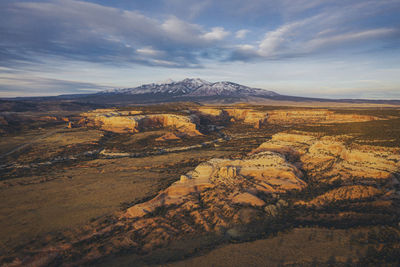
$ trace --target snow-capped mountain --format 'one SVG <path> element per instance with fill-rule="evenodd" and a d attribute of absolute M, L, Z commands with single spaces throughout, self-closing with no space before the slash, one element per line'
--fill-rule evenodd
<path fill-rule="evenodd" d="M 198 78 L 194 79 L 186 79 L 177 82 L 173 81 L 169 81 L 165 83 L 157 84 L 158 83 L 147 84 L 134 88 L 127 88 L 104 91 L 99 94 L 114 94 L 135 95 L 150 94 L 159 95 L 157 94 L 169 95 L 177 97 L 182 96 L 194 97 L 207 96 L 233 96 L 237 97 L 246 96 L 277 96 L 278 94 L 274 92 L 261 89 L 253 88 L 230 82 L 217 82 L 213 83 Z"/>

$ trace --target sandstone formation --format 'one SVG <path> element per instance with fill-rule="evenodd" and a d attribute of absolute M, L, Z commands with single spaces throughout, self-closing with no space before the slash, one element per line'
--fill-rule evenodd
<path fill-rule="evenodd" d="M 301 201 L 296 204 L 311 206 L 322 206 L 328 204 L 334 203 L 340 201 L 350 201 L 370 199 L 379 196 L 383 194 L 383 191 L 376 188 L 372 186 L 354 185 L 344 186 L 334 189 L 323 194 L 307 202 Z"/>
<path fill-rule="evenodd" d="M 358 122 L 374 120 L 378 119 L 377 117 L 364 115 L 350 114 L 341 114 L 331 111 L 322 109 L 310 110 L 276 110 L 266 111 L 248 108 L 232 107 L 223 108 L 205 107 L 201 107 L 187 112 L 195 113 L 187 116 L 172 114 L 144 114 L 140 111 L 133 110 L 127 111 L 122 111 L 114 109 L 99 109 L 82 114 L 83 119 L 78 123 L 90 126 L 98 127 L 104 130 L 119 133 L 124 133 L 129 132 L 134 133 L 147 130 L 147 129 L 172 127 L 180 132 L 190 136 L 200 135 L 198 129 L 200 122 L 198 116 L 205 116 L 217 123 L 235 122 L 237 121 L 259 128 L 263 125 L 268 124 L 305 124 L 316 123 L 320 124 L 333 123 Z"/>
<path fill-rule="evenodd" d="M 345 145 L 345 141 L 339 138 L 329 137 L 324 137 L 320 138 L 310 135 L 281 133 L 273 136 L 271 140 L 262 144 L 255 152 L 266 151 L 273 151 L 285 154 L 287 158 L 293 161 L 297 161 L 296 165 L 306 171 L 309 178 L 320 181 L 332 182 L 338 179 L 352 181 L 356 180 L 366 182 L 372 179 L 389 179 L 394 178 L 394 173 L 398 172 L 400 161 L 400 156 L 399 149 L 394 148 L 392 149 L 388 148 L 377 150 L 372 150 L 367 146 L 354 146 L 350 148 Z"/>
<path fill-rule="evenodd" d="M 92 112 L 84 113 L 81 115 L 85 118 L 79 122 L 90 126 L 98 127 L 104 130 L 119 133 L 128 133 L 126 132 L 134 133 L 143 131 L 149 129 L 171 127 L 184 134 L 191 136 L 200 135 L 200 133 L 197 129 L 196 120 L 198 119 L 194 116 L 186 116 L 171 114 L 159 114 L 137 115 L 141 113 L 141 111 L 119 111 L 111 109 L 96 110 Z"/>
<path fill-rule="evenodd" d="M 153 199 L 147 202 L 136 205 L 127 210 L 126 216 L 132 218 L 142 217 L 153 212 L 158 208 L 173 205 L 180 205 L 184 203 L 191 206 L 199 204 L 199 195 L 207 189 L 221 195 L 218 199 L 228 205 L 232 203 L 241 204 L 247 204 L 253 206 L 263 206 L 263 201 L 256 196 L 260 194 L 282 193 L 288 190 L 299 189 L 305 187 L 305 182 L 301 180 L 302 174 L 296 167 L 286 161 L 282 155 L 271 152 L 262 152 L 241 160 L 213 159 L 207 162 L 201 164 L 185 175 L 181 176 L 180 181 L 176 182 Z M 228 195 L 224 195 L 227 191 L 232 192 Z M 219 192 L 222 188 L 224 192 Z"/>
<path fill-rule="evenodd" d="M 292 124 L 315 123 L 336 123 L 359 122 L 377 120 L 378 118 L 374 116 L 363 115 L 353 114 L 344 114 L 336 113 L 332 111 L 322 109 L 308 110 L 276 110 L 268 112 L 268 122 L 274 124 L 283 124 L 288 123 Z"/>
<path fill-rule="evenodd" d="M 198 108 L 197 111 L 204 115 L 205 115 L 216 117 L 221 117 L 225 115 L 224 110 L 222 109 L 217 108 L 213 108 L 201 107 L 202 108 Z"/>
<path fill-rule="evenodd" d="M 265 202 L 259 198 L 249 193 L 245 192 L 246 193 L 242 193 L 235 195 L 232 199 L 232 203 L 237 204 L 247 205 L 254 206 L 264 206 L 265 204 Z"/>
<path fill-rule="evenodd" d="M 342 114 L 324 109 L 311 109 L 297 110 L 286 109 L 284 110 L 280 109 L 268 111 L 264 111 L 255 109 L 235 107 L 236 108 L 222 108 L 202 107 L 197 109 L 199 113 L 207 116 L 222 120 L 240 121 L 246 124 L 250 124 L 256 128 L 260 128 L 263 124 L 277 124 L 281 125 L 290 124 L 307 124 L 316 123 L 320 124 L 335 123 L 362 122 L 380 119 L 378 117 L 365 115 L 353 114 Z"/>
<path fill-rule="evenodd" d="M 246 124 L 249 124 L 256 128 L 259 128 L 266 122 L 268 113 L 260 111 L 244 108 L 225 108 L 225 109 L 206 107 L 196 109 L 200 114 L 215 118 L 221 120 L 226 121 L 230 120 L 231 122 L 240 121 Z"/>
<path fill-rule="evenodd" d="M 173 133 L 169 132 L 155 139 L 157 141 L 167 141 L 176 140 L 180 140 L 180 138 L 176 135 Z"/>
<path fill-rule="evenodd" d="M 267 122 L 268 113 L 264 112 L 255 110 L 248 109 L 244 109 L 230 108 L 229 109 L 225 109 L 228 115 L 232 117 L 236 120 L 242 121 L 247 124 L 253 125 L 254 128 L 260 128 L 263 124 Z"/>

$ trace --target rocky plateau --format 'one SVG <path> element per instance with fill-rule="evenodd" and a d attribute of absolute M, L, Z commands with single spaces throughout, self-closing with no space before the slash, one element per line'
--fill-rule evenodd
<path fill-rule="evenodd" d="M 320 109 L 312 110 L 280 110 L 264 111 L 256 109 L 244 108 L 225 108 L 201 107 L 201 108 L 185 110 L 189 115 L 167 114 L 143 114 L 143 111 L 139 110 L 122 111 L 117 109 L 99 109 L 81 114 L 82 119 L 78 123 L 78 125 L 96 127 L 108 131 L 119 133 L 135 133 L 158 128 L 170 128 L 175 130 L 182 135 L 192 136 L 201 135 L 199 131 L 201 118 L 206 117 L 217 124 L 224 124 L 237 121 L 251 126 L 255 128 L 259 128 L 267 124 L 275 124 L 279 125 L 290 124 L 321 124 L 338 123 L 361 122 L 376 120 L 381 119 L 375 116 L 352 114 L 339 114 L 332 111 Z M 163 139 L 174 138 L 170 135 Z"/>

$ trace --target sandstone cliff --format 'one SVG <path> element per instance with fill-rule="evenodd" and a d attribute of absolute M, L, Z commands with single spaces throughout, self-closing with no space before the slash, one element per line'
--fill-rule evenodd
<path fill-rule="evenodd" d="M 240 108 L 226 108 L 222 109 L 218 108 L 198 108 L 196 111 L 203 115 L 205 115 L 221 121 L 227 121 L 231 120 L 232 122 L 239 121 L 243 122 L 243 123 L 251 125 L 256 128 L 260 128 L 266 121 L 267 117 L 267 113 L 262 111 L 252 110 L 254 109 Z"/>
<path fill-rule="evenodd" d="M 336 113 L 333 111 L 326 110 L 320 109 L 322 110 L 276 110 L 268 112 L 268 122 L 274 124 L 281 124 L 288 123 L 292 124 L 315 123 L 337 123 L 358 122 L 362 122 L 366 121 L 377 120 L 378 118 L 374 116 L 363 115 L 355 114 L 344 114 Z"/>
<path fill-rule="evenodd" d="M 111 109 L 96 110 L 92 112 L 84 113 L 82 115 L 84 119 L 80 121 L 80 124 L 85 124 L 89 126 L 99 127 L 104 130 L 119 133 L 128 133 L 126 132 L 134 133 L 156 128 L 166 128 L 171 127 L 184 134 L 191 136 L 200 135 L 200 133 L 197 129 L 197 117 L 193 116 L 186 116 L 171 114 L 159 114 L 137 115 L 141 113 L 141 111 L 119 111 Z"/>
<path fill-rule="evenodd" d="M 285 154 L 287 158 L 297 161 L 296 165 L 300 167 L 307 172 L 309 178 L 320 181 L 324 181 L 331 182 L 338 179 L 355 181 L 353 180 L 367 181 L 370 179 L 391 179 L 398 170 L 400 165 L 400 156 L 399 149 L 395 148 L 376 149 L 372 150 L 367 146 L 359 146 L 347 147 L 344 141 L 337 137 L 324 137 L 320 138 L 310 135 L 281 133 L 273 136 L 271 140 L 262 144 L 255 152 L 264 151 L 275 151 Z"/>
<path fill-rule="evenodd" d="M 196 110 L 201 114 L 223 120 L 231 119 L 234 121 L 240 121 L 258 128 L 265 124 L 308 124 L 317 123 L 319 124 L 334 123 L 362 122 L 380 119 L 378 117 L 365 115 L 353 114 L 342 114 L 324 109 L 315 109 L 293 110 L 289 109 L 265 111 L 248 108 L 219 108 L 203 107 Z"/>

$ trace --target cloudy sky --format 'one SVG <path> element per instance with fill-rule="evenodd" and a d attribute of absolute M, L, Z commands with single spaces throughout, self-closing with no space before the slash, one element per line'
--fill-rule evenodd
<path fill-rule="evenodd" d="M 195 0 L 89 0 L 85 1 L 67 0 L 39 1 L 0 0 L 0 97 L 51 95 L 70 93 L 85 93 L 112 88 L 134 87 L 144 83 L 161 82 L 168 79 L 179 80 L 189 77 L 196 77 L 211 81 L 226 80 L 291 95 L 336 98 L 400 99 L 400 0 Z"/>

